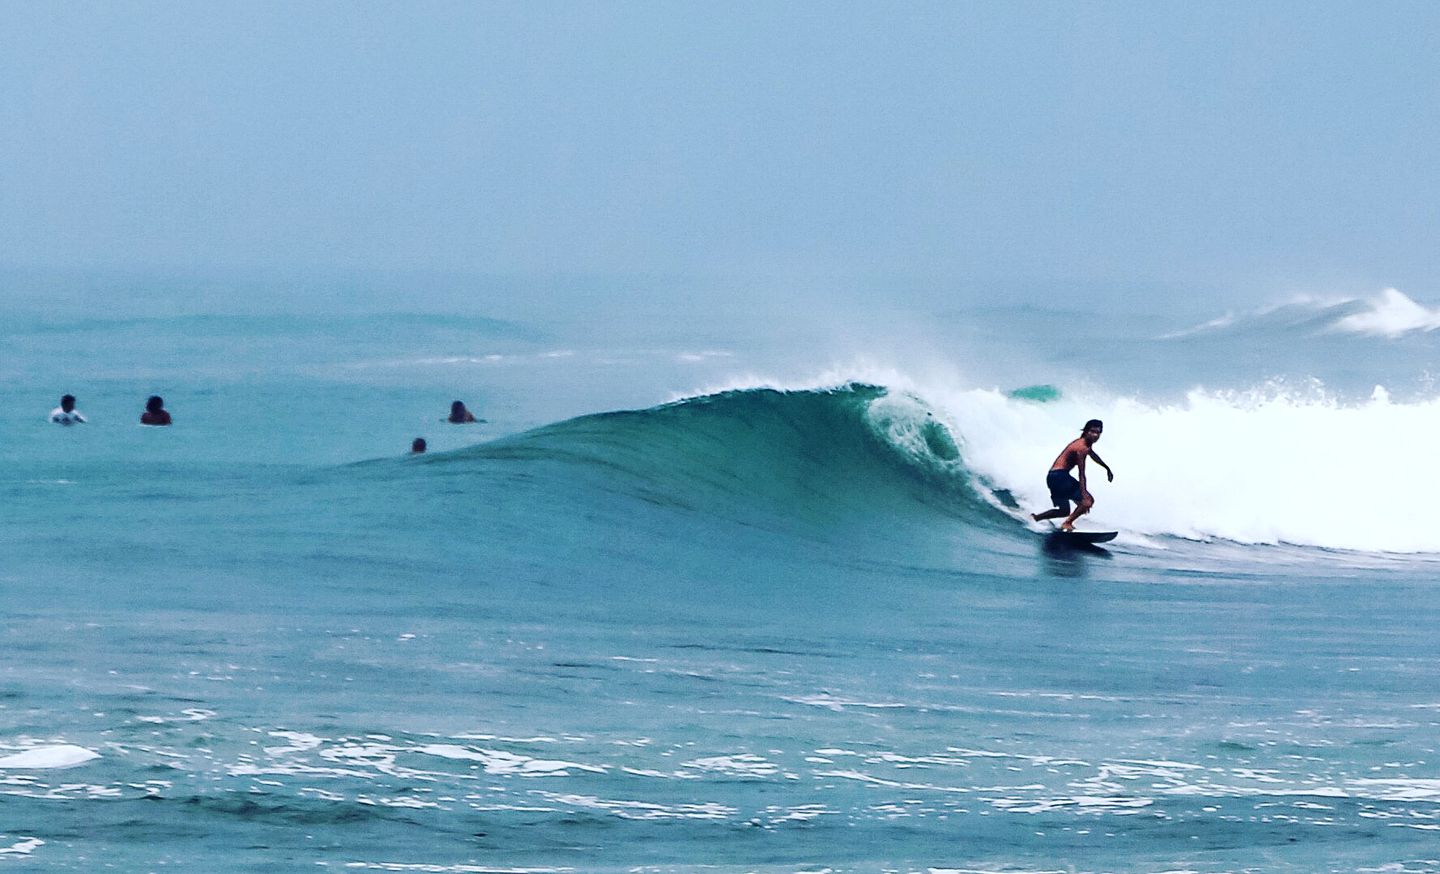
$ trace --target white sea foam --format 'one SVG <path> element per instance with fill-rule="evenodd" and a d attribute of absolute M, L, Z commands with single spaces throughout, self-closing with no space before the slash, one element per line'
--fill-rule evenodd
<path fill-rule="evenodd" d="M 366 796 L 357 796 L 356 803 L 378 806 L 413 809 L 440 808 L 439 803 L 412 797 L 395 797 L 373 798 Z"/>
<path fill-rule="evenodd" d="M 538 792 L 536 794 L 553 802 L 570 806 L 605 811 L 621 818 L 647 820 L 687 819 L 716 820 L 729 818 L 737 812 L 735 808 L 711 802 L 673 804 L 669 805 L 632 800 L 606 799 L 587 795 Z"/>
<path fill-rule="evenodd" d="M 1433 462 L 1433 435 L 1440 432 L 1440 399 L 1395 404 L 1381 391 L 1365 404 L 1347 405 L 1321 394 L 1300 396 L 1281 390 L 1238 394 L 1194 391 L 1176 405 L 1156 405 L 1123 398 L 1067 397 L 1044 405 L 1013 399 L 994 389 L 948 393 L 937 401 L 963 440 L 966 465 L 991 485 L 1008 489 L 1028 511 L 1050 505 L 1043 477 L 1050 462 L 1090 417 L 1105 419 L 1107 432 L 1095 448 L 1116 472 L 1116 481 L 1107 483 L 1103 469 L 1091 463 L 1088 481 L 1097 502 L 1089 527 L 1199 539 L 1220 538 L 1245 543 L 1287 543 L 1369 551 L 1440 552 L 1440 530 L 1434 526 L 1431 502 L 1440 491 L 1440 466 Z"/>
<path fill-rule="evenodd" d="M 1415 779 L 1358 779 L 1348 782 L 1354 793 L 1363 797 L 1391 801 L 1423 801 L 1432 802 L 1440 800 L 1440 780 L 1434 779 L 1413 778 Z"/>
<path fill-rule="evenodd" d="M 822 804 L 803 804 L 788 809 L 782 814 L 771 819 L 771 824 L 776 824 L 788 822 L 807 822 L 825 816 L 837 813 L 827 808 Z"/>
<path fill-rule="evenodd" d="M 214 711 L 200 708 L 190 708 L 182 711 L 180 716 L 154 716 L 144 715 L 136 717 L 136 721 L 145 723 L 160 724 L 183 722 L 196 722 L 205 721 L 213 718 L 218 714 Z"/>
<path fill-rule="evenodd" d="M 7 847 L 0 847 L 0 856 L 11 855 L 29 855 L 40 847 L 44 845 L 44 841 L 37 838 L 29 837 L 22 837 L 15 843 Z"/>
<path fill-rule="evenodd" d="M 526 776 L 567 776 L 570 771 L 579 770 L 595 773 L 606 773 L 604 767 L 566 761 L 537 759 L 507 752 L 472 748 L 449 744 L 431 744 L 418 747 L 413 751 L 448 759 L 475 761 L 482 764 L 487 774 L 512 774 Z"/>
<path fill-rule="evenodd" d="M 265 751 L 268 755 L 277 756 L 295 752 L 302 752 L 316 748 L 325 742 L 323 738 L 307 733 L 288 731 L 270 731 L 270 736 L 286 739 L 290 741 L 289 746 L 264 747 Z"/>
<path fill-rule="evenodd" d="M 698 759 L 685 763 L 685 767 L 702 771 L 736 776 L 753 777 L 766 777 L 776 775 L 780 770 L 777 766 L 761 757 L 751 754 L 739 754 L 730 756 L 717 756 Z"/>
<path fill-rule="evenodd" d="M 62 744 L 36 747 L 0 758 L 0 768 L 9 769 L 60 769 L 78 766 L 100 757 L 98 753 L 77 745 Z"/>

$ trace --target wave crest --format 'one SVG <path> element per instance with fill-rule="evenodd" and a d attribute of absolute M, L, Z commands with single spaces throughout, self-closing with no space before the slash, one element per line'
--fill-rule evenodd
<path fill-rule="evenodd" d="M 1427 307 L 1394 288 L 1387 288 L 1372 297 L 1332 299 L 1301 297 L 1278 306 L 1273 306 L 1240 315 L 1229 313 L 1192 328 L 1166 335 L 1160 339 L 1184 339 L 1223 336 L 1243 336 L 1261 334 L 1296 334 L 1313 337 L 1329 334 L 1394 339 L 1418 333 L 1428 333 L 1440 327 L 1440 308 Z"/>

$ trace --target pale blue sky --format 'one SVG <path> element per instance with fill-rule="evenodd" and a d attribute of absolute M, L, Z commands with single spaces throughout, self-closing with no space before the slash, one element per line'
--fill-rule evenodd
<path fill-rule="evenodd" d="M 488 273 L 760 273 L 1187 284 L 1268 298 L 1287 291 L 1371 291 L 1395 285 L 1420 298 L 1440 296 L 1440 3 L 693 3 L 47 3 L 0 0 L 0 264 L 28 266 L 433 270 Z"/>

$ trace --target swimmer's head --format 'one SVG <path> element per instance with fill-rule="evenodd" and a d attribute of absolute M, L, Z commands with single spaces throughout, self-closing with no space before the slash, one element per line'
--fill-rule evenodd
<path fill-rule="evenodd" d="M 73 411 L 76 401 L 75 396 L 67 394 L 62 397 L 60 403 L 61 409 L 67 413 Z"/>
<path fill-rule="evenodd" d="M 425 439 L 421 437 L 418 437 L 413 440 L 411 448 L 411 452 L 415 454 L 425 453 L 427 447 L 427 443 Z"/>
<path fill-rule="evenodd" d="M 463 415 L 466 411 L 465 405 L 461 400 L 452 401 L 451 410 L 451 416 Z"/>
<path fill-rule="evenodd" d="M 158 412 L 163 409 L 164 403 L 163 398 L 159 396 L 150 396 L 147 401 L 145 407 L 147 411 L 153 413 Z"/>

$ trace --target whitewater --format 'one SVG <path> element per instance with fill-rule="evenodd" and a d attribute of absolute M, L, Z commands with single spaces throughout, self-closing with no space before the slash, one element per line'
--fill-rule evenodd
<path fill-rule="evenodd" d="M 1437 529 L 1425 513 L 1440 484 L 1431 446 L 1440 425 L 1440 390 L 1431 371 L 1440 312 L 1385 288 L 1358 299 L 1314 295 L 1186 320 L 1174 314 L 1049 313 L 1029 306 L 810 314 L 803 318 L 497 316 L 481 304 L 434 311 L 299 312 L 243 293 L 181 306 L 141 295 L 110 314 L 16 305 L 4 333 L 7 398 L 0 410 L 6 604 L 0 699 L 0 864 L 59 870 L 666 871 L 1434 871 L 1440 811 Z M 1048 507 L 1048 464 L 1090 417 L 1107 423 L 1098 448 L 1117 476 L 1090 476 L 1097 507 L 1081 526 L 1122 532 L 1103 549 L 1060 547 L 1028 515 Z M 89 423 L 65 428 L 44 421 L 62 393 L 74 393 Z M 138 425 L 147 395 L 163 394 L 175 426 Z M 442 421 L 454 398 L 486 421 L 456 426 Z"/>

